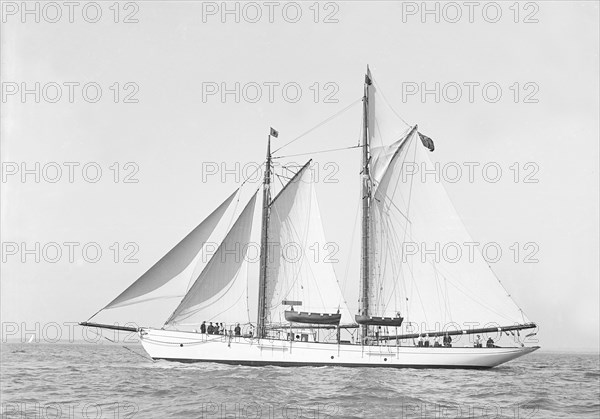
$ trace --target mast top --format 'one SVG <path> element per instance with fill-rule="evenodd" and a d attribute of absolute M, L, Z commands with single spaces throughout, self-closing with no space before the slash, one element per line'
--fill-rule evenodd
<path fill-rule="evenodd" d="M 367 68 L 365 76 L 365 85 L 368 86 L 372 84 L 372 78 L 370 70 L 368 65 L 367 63 Z"/>

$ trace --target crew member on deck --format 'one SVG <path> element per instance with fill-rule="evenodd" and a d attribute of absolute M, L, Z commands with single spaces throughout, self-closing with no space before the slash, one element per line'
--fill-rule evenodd
<path fill-rule="evenodd" d="M 241 336 L 241 331 L 240 324 L 238 323 L 235 328 L 234 331 L 235 336 Z"/>
<path fill-rule="evenodd" d="M 486 347 L 491 348 L 495 347 L 494 342 L 494 341 L 491 337 L 489 338 L 488 339 L 486 343 Z"/>
<path fill-rule="evenodd" d="M 451 345 L 452 340 L 451 336 L 447 333 L 446 333 L 443 339 L 443 343 L 444 347 L 452 347 L 452 343 Z"/>
<path fill-rule="evenodd" d="M 481 340 L 480 335 L 477 335 L 477 336 L 474 342 L 474 347 L 481 348 L 482 346 L 482 344 Z"/>
<path fill-rule="evenodd" d="M 206 321 L 203 321 L 202 325 L 201 323 L 200 332 L 203 334 L 207 333 L 206 332 Z"/>
<path fill-rule="evenodd" d="M 418 342 L 418 346 L 420 347 L 424 346 L 423 341 L 423 336 L 421 333 L 419 336 Z"/>
<path fill-rule="evenodd" d="M 214 327 L 212 322 L 211 321 L 207 329 L 208 334 L 214 334 Z"/>

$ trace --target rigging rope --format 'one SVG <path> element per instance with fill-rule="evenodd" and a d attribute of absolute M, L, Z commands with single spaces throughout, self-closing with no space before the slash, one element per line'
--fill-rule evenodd
<path fill-rule="evenodd" d="M 121 345 L 121 346 L 134 354 L 147 360 L 148 359 L 152 361 L 153 363 L 157 362 L 157 361 L 150 357 L 145 356 L 139 353 L 124 345 Z M 97 333 L 96 328 L 92 328 L 94 333 L 97 335 L 95 336 L 100 336 L 105 339 L 113 343 L 117 344 L 119 343 L 105 336 L 101 333 Z"/>
<path fill-rule="evenodd" d="M 263 166 L 267 165 L 265 164 L 267 163 L 263 162 L 261 164 L 257 166 L 250 176 L 249 176 L 240 184 L 239 189 L 241 189 L 244 185 L 247 182 L 251 179 L 255 179 L 252 177 L 259 171 L 257 170 L 262 170 Z"/>
<path fill-rule="evenodd" d="M 356 104 L 363 101 L 361 97 L 333 115 L 324 120 L 312 128 L 273 151 L 272 154 L 274 154 L 285 147 L 291 144 L 315 130 L 328 122 L 337 117 L 348 110 Z"/>
<path fill-rule="evenodd" d="M 380 93 L 382 98 L 383 98 L 384 102 L 400 120 L 408 126 L 412 126 L 406 122 L 395 110 L 391 105 L 385 96 L 382 89 L 381 88 L 375 80 L 372 81 L 374 82 L 376 89 L 376 93 Z"/>
<path fill-rule="evenodd" d="M 356 146 L 352 146 L 333 149 L 324 150 L 313 152 L 295 154 L 291 155 L 279 156 L 271 157 L 274 159 L 285 158 L 301 156 L 308 155 L 320 154 L 325 153 L 344 150 L 353 149 L 361 147 L 362 146 L 358 145 Z"/>

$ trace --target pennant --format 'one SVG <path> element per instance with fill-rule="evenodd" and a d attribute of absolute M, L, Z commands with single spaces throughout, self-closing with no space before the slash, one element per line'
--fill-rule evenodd
<path fill-rule="evenodd" d="M 434 151 L 434 143 L 432 139 L 418 132 L 418 133 L 423 145 L 427 148 L 432 152 Z"/>
<path fill-rule="evenodd" d="M 273 137 L 278 138 L 278 131 L 274 129 L 271 126 L 270 131 L 270 135 Z"/>

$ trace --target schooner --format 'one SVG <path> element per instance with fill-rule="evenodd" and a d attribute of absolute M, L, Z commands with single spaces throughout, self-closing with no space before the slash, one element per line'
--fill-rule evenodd
<path fill-rule="evenodd" d="M 244 365 L 321 366 L 325 365 L 430 368 L 490 368 L 539 349 L 521 344 L 508 347 L 474 345 L 464 341 L 465 337 L 481 334 L 520 336 L 520 330 L 535 328 L 505 290 L 480 254 L 472 260 L 449 261 L 407 257 L 405 242 L 460 243 L 472 241 L 440 183 L 415 181 L 407 172 L 408 166 L 430 161 L 426 153 L 434 149 L 433 141 L 418 131 L 417 125 L 387 131 L 386 121 L 378 116 L 380 98 L 368 67 L 362 100 L 362 123 L 360 187 L 361 238 L 358 313 L 351 314 L 331 264 L 310 257 L 310 246 L 325 240 L 310 160 L 294 174 L 276 195 L 272 196 L 272 167 L 271 136 L 279 135 L 273 128 L 269 133 L 262 185 L 245 201 L 240 188 L 233 193 L 193 230 L 145 273 L 106 306 L 80 325 L 136 332 L 150 358 L 184 362 L 213 362 Z M 160 301 L 168 303 L 163 327 L 122 326 L 93 320 L 100 313 Z M 415 345 L 422 337 L 456 341 L 454 345 Z M 209 322 L 224 322 L 226 326 L 219 334 L 202 333 Z M 233 326 L 240 323 L 244 326 L 242 332 L 233 333 Z M 415 330 L 410 324 L 427 326 Z"/>

